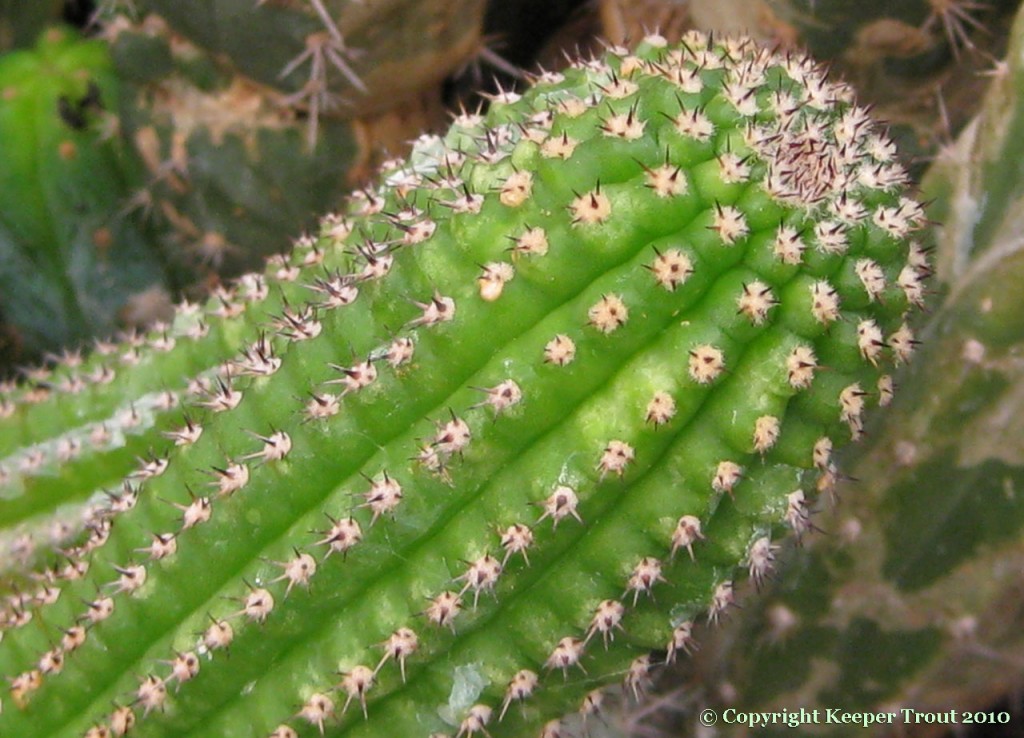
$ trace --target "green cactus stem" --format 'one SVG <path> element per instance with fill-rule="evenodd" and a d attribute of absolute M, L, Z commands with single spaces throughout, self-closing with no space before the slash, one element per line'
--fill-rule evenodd
<path fill-rule="evenodd" d="M 1021 614 L 1024 610 L 1024 450 L 1024 365 L 1019 361 L 1024 344 L 1020 283 L 1024 278 L 1023 226 L 1019 206 L 1024 193 L 1024 174 L 1018 154 L 1024 128 L 1024 13 L 1019 12 L 1011 30 L 1012 43 L 1005 59 L 995 65 L 980 114 L 934 163 L 921 185 L 935 219 L 935 275 L 920 358 L 895 377 L 902 390 L 884 421 L 867 430 L 871 442 L 850 448 L 840 461 L 853 480 L 843 485 L 841 503 L 815 520 L 827 533 L 780 562 L 781 578 L 720 637 L 707 641 L 698 666 L 711 705 L 718 706 L 719 685 L 727 683 L 737 709 L 769 711 L 786 707 L 843 707 L 854 710 L 980 711 L 978 721 L 1011 723 L 1015 714 L 994 706 L 1007 696 L 1014 701 L 1024 662 Z"/>
<path fill-rule="evenodd" d="M 158 325 L 143 334 L 132 334 L 124 344 L 99 341 L 91 357 L 70 353 L 55 367 L 32 370 L 24 387 L 7 386 L 8 395 L 0 404 L 3 421 L 0 437 L 0 522 L 7 530 L 0 537 L 23 548 L 32 533 L 51 533 L 54 513 L 61 510 L 57 544 L 80 529 L 83 509 L 117 491 L 123 478 L 134 470 L 140 457 L 158 465 L 172 446 L 185 443 L 200 434 L 219 380 L 269 371 L 277 362 L 271 344 L 260 338 L 261 328 L 273 312 L 280 311 L 289 299 L 302 300 L 313 293 L 304 285 L 289 281 L 293 272 L 280 257 L 262 274 L 247 275 L 231 288 L 218 290 L 205 305 L 184 305 L 172 322 Z"/>
<path fill-rule="evenodd" d="M 845 88 L 802 56 L 772 54 L 743 39 L 715 41 L 693 33 L 677 48 L 652 35 L 633 52 L 622 49 L 538 77 L 529 91 L 498 93 L 485 116 L 461 115 L 444 137 L 421 138 L 409 159 L 386 166 L 377 185 L 355 195 L 346 214 L 326 217 L 320 239 L 305 243 L 280 265 L 295 283 L 313 287 L 306 301 L 286 299 L 261 329 L 237 323 L 278 358 L 259 372 L 225 373 L 208 388 L 202 434 L 135 473 L 130 493 L 113 498 L 81 544 L 64 551 L 4 603 L 0 669 L 8 678 L 0 734 L 24 736 L 458 736 L 564 735 L 568 725 L 600 712 L 601 687 L 620 680 L 633 696 L 644 692 L 653 668 L 688 651 L 694 620 L 724 620 L 734 603 L 734 582 L 769 576 L 778 537 L 809 530 L 807 503 L 836 480 L 832 450 L 861 435 L 868 408 L 890 402 L 892 366 L 909 360 L 915 342 L 904 316 L 920 303 L 926 259 L 912 236 L 925 219 L 889 144 Z"/>

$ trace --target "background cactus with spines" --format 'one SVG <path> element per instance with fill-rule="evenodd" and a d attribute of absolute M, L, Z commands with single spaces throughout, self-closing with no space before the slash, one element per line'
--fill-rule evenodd
<path fill-rule="evenodd" d="M 182 38 L 159 17 L 149 14 L 135 23 L 123 16 L 108 21 L 105 30 L 118 71 L 127 82 L 120 109 L 121 134 L 132 143 L 146 167 L 146 179 L 126 205 L 161 226 L 158 242 L 192 282 L 237 275 L 257 267 L 264 258 L 280 250 L 282 242 L 315 223 L 315 216 L 332 208 L 352 188 L 346 174 L 358 152 L 351 124 L 337 120 L 319 120 L 314 140 L 308 140 L 306 123 L 264 90 L 222 65 L 213 55 Z"/>
<path fill-rule="evenodd" d="M 326 230 L 314 253 L 348 262 L 338 285 L 359 290 L 355 301 L 287 301 L 264 328 L 282 362 L 263 377 L 231 377 L 214 395 L 202 436 L 141 482 L 137 502 L 71 556 L 88 562 L 87 577 L 59 576 L 9 607 L 0 661 L 12 680 L 0 727 L 23 734 L 104 735 L 134 715 L 133 735 L 175 735 L 208 729 L 219 735 L 382 734 L 513 735 L 528 729 L 558 735 L 554 721 L 602 683 L 627 676 L 627 689 L 643 691 L 651 648 L 685 652 L 690 619 L 723 619 L 742 569 L 761 580 L 771 568 L 772 539 L 786 528 L 807 531 L 805 500 L 833 476 L 831 449 L 860 434 L 866 407 L 889 400 L 885 366 L 909 357 L 911 335 L 903 323 L 925 265 L 909 238 L 922 222 L 921 207 L 901 195 L 904 175 L 849 93 L 799 56 L 774 56 L 740 40 L 707 47 L 694 35 L 685 49 L 666 49 L 659 40 L 539 78 L 532 90 L 499 96 L 485 118 L 460 117 L 446 139 L 427 138 Z M 819 177 L 792 177 L 788 168 L 802 155 L 829 161 Z M 296 285 L 325 277 L 322 264 L 300 268 Z"/>
<path fill-rule="evenodd" d="M 213 3 L 167 2 L 147 0 L 128 9 L 114 8 L 99 14 L 107 28 L 118 34 L 124 26 L 138 24 L 180 47 L 185 41 L 194 51 L 186 62 L 196 71 L 215 72 L 230 81 L 229 91 L 243 92 L 247 107 L 260 102 L 265 110 L 303 119 L 309 149 L 315 149 L 324 137 L 336 146 L 342 131 L 352 131 L 361 149 L 349 182 L 365 180 L 380 161 L 380 149 L 403 154 L 407 141 L 423 130 L 442 127 L 444 117 L 440 89 L 445 78 L 476 59 L 485 49 L 482 39 L 484 0 L 439 1 L 383 0 L 356 3 L 349 0 L 303 0 L 299 2 L 249 2 L 245 0 L 219 0 Z M 166 65 L 167 58 L 151 43 L 126 47 L 123 59 L 126 73 Z M 288 164 L 285 153 L 263 141 L 268 157 Z M 173 101 L 163 112 L 188 111 L 190 100 Z M 249 134 L 272 132 L 280 126 L 261 121 Z M 229 101 L 220 101 L 223 116 L 231 117 Z M 220 184 L 230 191 L 234 186 L 227 181 Z M 270 169 L 261 175 L 272 178 Z M 235 123 L 244 130 L 244 120 Z M 140 105 L 143 115 L 149 106 Z"/>
<path fill-rule="evenodd" d="M 317 94 L 346 101 L 336 112 L 352 118 L 390 109 L 398 99 L 418 96 L 423 89 L 440 83 L 449 71 L 471 59 L 480 49 L 484 2 L 477 0 L 413 2 L 409 0 L 317 0 L 250 2 L 246 0 L 217 0 L 211 3 L 144 0 L 135 4 L 138 15 L 156 13 L 180 34 L 215 56 L 227 59 L 234 69 L 260 85 L 281 91 L 308 106 Z"/>

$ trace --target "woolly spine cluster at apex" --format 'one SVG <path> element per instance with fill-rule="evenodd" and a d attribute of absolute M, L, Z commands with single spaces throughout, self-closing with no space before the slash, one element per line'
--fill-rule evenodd
<path fill-rule="evenodd" d="M 486 115 L 461 114 L 444 137 L 421 138 L 408 160 L 385 165 L 379 185 L 354 194 L 347 213 L 325 217 L 320 234 L 182 321 L 77 367 L 53 369 L 47 398 L 16 389 L 3 406 L 10 422 L 109 390 L 87 379 L 104 368 L 131 378 L 205 340 L 218 329 L 198 379 L 170 390 L 183 425 L 172 433 L 173 449 L 143 464 L 105 506 L 90 507 L 87 525 L 4 602 L 0 665 L 9 682 L 0 732 L 26 736 L 313 735 L 565 736 L 568 712 L 599 712 L 604 685 L 624 678 L 629 695 L 642 694 L 654 664 L 688 652 L 695 621 L 717 622 L 731 606 L 738 576 L 760 582 L 771 573 L 777 536 L 808 531 L 810 499 L 836 482 L 832 449 L 862 435 L 865 411 L 892 398 L 892 368 L 909 359 L 915 343 L 906 315 L 921 306 L 928 259 L 913 235 L 925 223 L 891 145 L 849 94 L 805 57 L 768 52 L 743 39 L 712 40 L 692 33 L 676 48 L 651 35 L 633 52 L 622 49 L 537 77 L 528 91 L 496 95 Z M 61 436 L 33 438 L 24 423 L 9 458 L 30 459 L 59 447 Z M 115 428 L 116 418 L 83 412 L 93 427 Z M 77 394 L 60 389 L 72 376 L 83 380 Z M 32 465 L 20 463 L 7 476 L 32 476 Z M 98 452 L 83 440 L 79 460 Z"/>

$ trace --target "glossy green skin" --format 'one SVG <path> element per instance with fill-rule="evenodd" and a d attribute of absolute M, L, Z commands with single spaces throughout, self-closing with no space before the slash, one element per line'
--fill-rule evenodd
<path fill-rule="evenodd" d="M 483 124 L 462 120 L 447 136 L 448 149 L 469 152 L 470 162 L 449 168 L 436 162 L 440 141 L 423 140 L 409 163 L 386 173 L 380 209 L 355 201 L 345 242 L 324 235 L 318 247 L 360 274 L 376 241 L 395 262 L 386 278 L 354 280 L 361 294 L 351 305 L 317 309 L 318 337 L 296 341 L 294 323 L 271 338 L 283 364 L 272 376 L 236 379 L 237 407 L 211 416 L 199 441 L 174 453 L 165 472 L 144 482 L 137 506 L 117 518 L 107 543 L 92 550 L 87 579 L 53 582 L 61 596 L 0 642 L 0 671 L 24 675 L 103 590 L 117 590 L 118 567 L 144 562 L 152 534 L 179 531 L 177 553 L 147 565 L 147 582 L 133 594 L 117 592 L 115 609 L 37 690 L 11 697 L 0 717 L 0 734 L 81 736 L 111 711 L 110 703 L 129 704 L 143 674 L 166 676 L 173 653 L 192 649 L 211 618 L 231 617 L 236 633 L 228 658 L 217 652 L 158 709 L 137 705 L 135 736 L 263 736 L 285 721 L 304 735 L 477 735 L 480 729 L 461 722 L 475 703 L 495 710 L 486 730 L 494 736 L 526 735 L 577 706 L 588 691 L 621 678 L 632 660 L 668 643 L 674 626 L 695 617 L 725 618 L 728 602 L 713 597 L 745 567 L 752 542 L 794 523 L 787 496 L 831 472 L 814 457 L 815 442 L 826 435 L 840 446 L 852 433 L 840 416 L 840 393 L 857 381 L 871 393 L 890 358 L 887 348 L 877 367 L 864 359 L 855 332 L 869 315 L 888 335 L 899 328 L 908 300 L 894 283 L 910 247 L 866 219 L 849 228 L 848 252 L 830 254 L 810 245 L 801 264 L 773 262 L 765 251 L 781 222 L 813 230 L 815 214 L 768 197 L 759 185 L 723 182 L 715 154 L 746 153 L 737 110 L 720 95 L 724 72 L 707 69 L 700 93 L 680 93 L 665 79 L 624 69 L 613 55 L 610 69 L 571 68 L 563 81 L 543 81 L 517 101 L 496 101 Z M 406 660 L 404 681 L 394 660 L 382 663 L 362 713 L 356 697 L 341 717 L 345 691 L 331 693 L 339 709 L 322 724 L 295 716 L 312 694 L 335 690 L 346 672 L 381 662 L 381 643 L 400 626 L 416 630 L 420 648 Z M 610 88 L 618 74 L 636 77 L 639 88 L 575 116 L 555 114 L 549 141 L 569 134 L 580 141 L 568 161 L 545 156 L 540 144 L 516 133 L 530 114 L 569 94 L 581 97 Z M 494 588 L 469 589 L 466 566 L 486 553 L 501 558 L 500 532 L 515 522 L 532 526 L 534 539 L 525 556 L 510 555 Z M 586 638 L 595 607 L 603 600 L 621 600 L 626 615 L 607 640 L 593 630 L 581 662 L 559 674 L 550 654 L 562 637 Z M 339 371 L 369 357 L 376 358 L 376 381 L 347 393 L 331 419 L 310 419 L 304 412 L 310 392 L 335 392 Z M 212 520 L 179 532 L 189 493 L 216 495 L 217 469 L 242 460 L 249 468 L 247 485 L 214 499 Z M 673 247 L 689 253 L 695 273 L 673 291 L 658 284 L 651 263 Z M 385 472 L 404 487 L 398 508 L 376 520 L 361 496 Z M 829 326 L 812 316 L 810 284 L 827 277 L 841 296 L 842 318 Z M 768 282 L 780 301 L 758 322 L 736 309 L 746 284 Z M 325 531 L 346 515 L 359 521 L 364 539 L 345 554 L 326 555 Z M 681 108 L 705 110 L 717 131 L 705 144 L 681 135 L 672 122 Z M 799 346 L 812 346 L 822 367 L 806 390 L 794 385 L 785 360 Z M 498 720 L 507 683 L 524 667 L 541 675 L 537 690 Z M 308 587 L 285 585 L 279 563 L 299 552 L 314 554 L 319 568 Z M 688 182 L 688 192 L 661 197 L 644 173 L 665 164 L 666 155 Z M 853 262 L 870 256 L 886 274 L 885 299 L 873 299 L 851 273 Z M 726 369 L 702 383 L 688 367 L 691 352 L 710 345 L 723 352 Z M 451 625 L 430 622 L 430 598 L 461 587 L 463 611 Z M 267 587 L 277 603 L 261 624 L 238 614 L 249 587 Z M 673 530 L 684 514 L 699 518 L 706 539 L 672 557 Z M 421 243 L 399 245 L 410 227 L 396 222 L 408 208 L 419 207 L 437 228 Z M 522 388 L 522 401 L 495 414 L 481 390 L 511 378 Z M 544 502 L 559 483 L 576 489 L 580 507 L 555 524 Z M 494 296 L 479 285 L 481 263 L 514 262 L 515 276 Z M 543 227 L 550 243 L 547 254 L 509 254 L 508 247 L 528 227 Z M 717 230 L 716 212 L 735 204 L 752 232 L 728 242 Z M 256 437 L 284 430 L 290 435 L 291 452 L 280 460 L 248 460 L 264 446 Z M 629 307 L 629 319 L 604 331 L 593 309 L 610 294 Z M 612 116 L 629 114 L 645 121 L 643 134 L 631 140 L 602 135 Z M 629 577 L 643 556 L 660 560 L 665 581 L 637 587 Z M 658 390 L 672 394 L 677 412 L 659 426 L 649 421 L 647 405 Z M 446 453 L 438 429 L 456 417 L 467 424 L 469 443 Z M 532 172 L 530 197 L 505 203 L 499 191 L 515 172 Z M 711 487 L 718 465 L 729 459 L 745 469 L 728 495 Z M 381 353 L 397 336 L 414 339 L 412 361 L 393 368 Z M 544 361 L 546 344 L 561 333 L 575 341 L 574 362 Z M 782 423 L 778 441 L 755 450 L 754 422 L 769 415 Z M 606 465 L 604 451 L 612 441 L 627 443 L 636 456 L 620 470 Z M 870 208 L 899 206 L 899 189 L 861 193 Z M 612 211 L 587 223 L 586 202 L 600 192 Z M 505 157 L 487 164 L 488 140 L 511 134 Z M 420 460 L 425 444 L 447 458 L 440 473 Z M 479 213 L 453 211 L 466 192 L 482 198 Z M 427 320 L 443 301 L 454 300 L 452 320 Z M 425 176 L 407 192 L 396 181 L 417 168 Z M 783 83 L 781 68 L 771 68 L 761 95 Z M 647 44 L 639 53 L 657 61 L 665 52 Z M 441 178 L 456 172 L 465 184 L 448 188 Z M 310 260 L 308 246 L 292 256 L 295 264 Z M 326 273 L 314 264 L 299 281 Z"/>
<path fill-rule="evenodd" d="M 0 463 L 7 475 L 0 487 L 0 521 L 4 527 L 17 530 L 43 524 L 60 506 L 86 503 L 98 490 L 116 491 L 124 477 L 135 469 L 140 459 L 163 458 L 174 445 L 172 434 L 190 422 L 201 424 L 208 412 L 198 404 L 204 397 L 189 390 L 189 378 L 216 375 L 217 368 L 247 345 L 286 298 L 301 299 L 310 293 L 303 285 L 273 281 L 274 267 L 264 277 L 276 290 L 233 317 L 217 314 L 223 304 L 218 297 L 188 315 L 180 315 L 170 328 L 143 336 L 138 346 L 113 344 L 109 355 L 95 352 L 76 367 L 57 366 L 42 383 L 32 383 L 10 396 L 0 432 Z M 61 443 L 73 439 L 89 451 L 68 459 L 60 457 Z M 21 461 L 38 450 L 46 461 L 30 471 L 21 467 Z M 98 447 L 89 441 L 91 434 L 100 427 L 109 430 L 109 440 Z M 170 407 L 160 404 L 168 393 L 176 400 Z M 201 324 L 209 328 L 203 336 L 192 331 Z M 169 351 L 160 342 L 168 337 L 174 342 Z M 236 295 L 253 295 L 252 291 L 239 287 Z M 93 379 L 109 371 L 110 381 Z M 28 399 L 44 391 L 46 399 Z M 134 416 L 131 425 L 121 419 Z"/>

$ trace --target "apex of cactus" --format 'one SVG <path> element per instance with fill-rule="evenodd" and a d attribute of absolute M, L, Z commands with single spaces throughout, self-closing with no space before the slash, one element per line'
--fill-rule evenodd
<path fill-rule="evenodd" d="M 771 574 L 776 538 L 788 529 L 799 536 L 810 528 L 809 502 L 835 480 L 833 449 L 862 434 L 868 408 L 889 402 L 892 367 L 909 359 L 915 342 L 906 315 L 919 304 L 928 261 L 912 236 L 925 220 L 889 143 L 848 92 L 806 58 L 761 50 L 748 41 L 690 35 L 676 48 L 651 35 L 641 45 L 540 75 L 526 92 L 498 94 L 486 115 L 461 114 L 445 136 L 421 138 L 408 160 L 386 165 L 377 186 L 355 194 L 346 213 L 325 217 L 320 235 L 268 266 L 257 301 L 240 288 L 203 309 L 211 322 L 272 305 L 263 321 L 226 323 L 222 335 L 239 353 L 217 372 L 200 377 L 172 453 L 137 470 L 123 494 L 90 516 L 89 531 L 6 600 L 0 661 L 10 685 L 0 733 L 17 735 L 457 736 L 565 735 L 566 726 L 600 711 L 600 686 L 622 679 L 628 695 L 641 694 L 655 665 L 689 652 L 695 622 L 726 619 L 744 575 L 758 583 Z M 170 356 L 208 339 L 171 328 L 162 338 Z M 34 437 L 15 457 L 47 454 L 53 442 Z"/>

